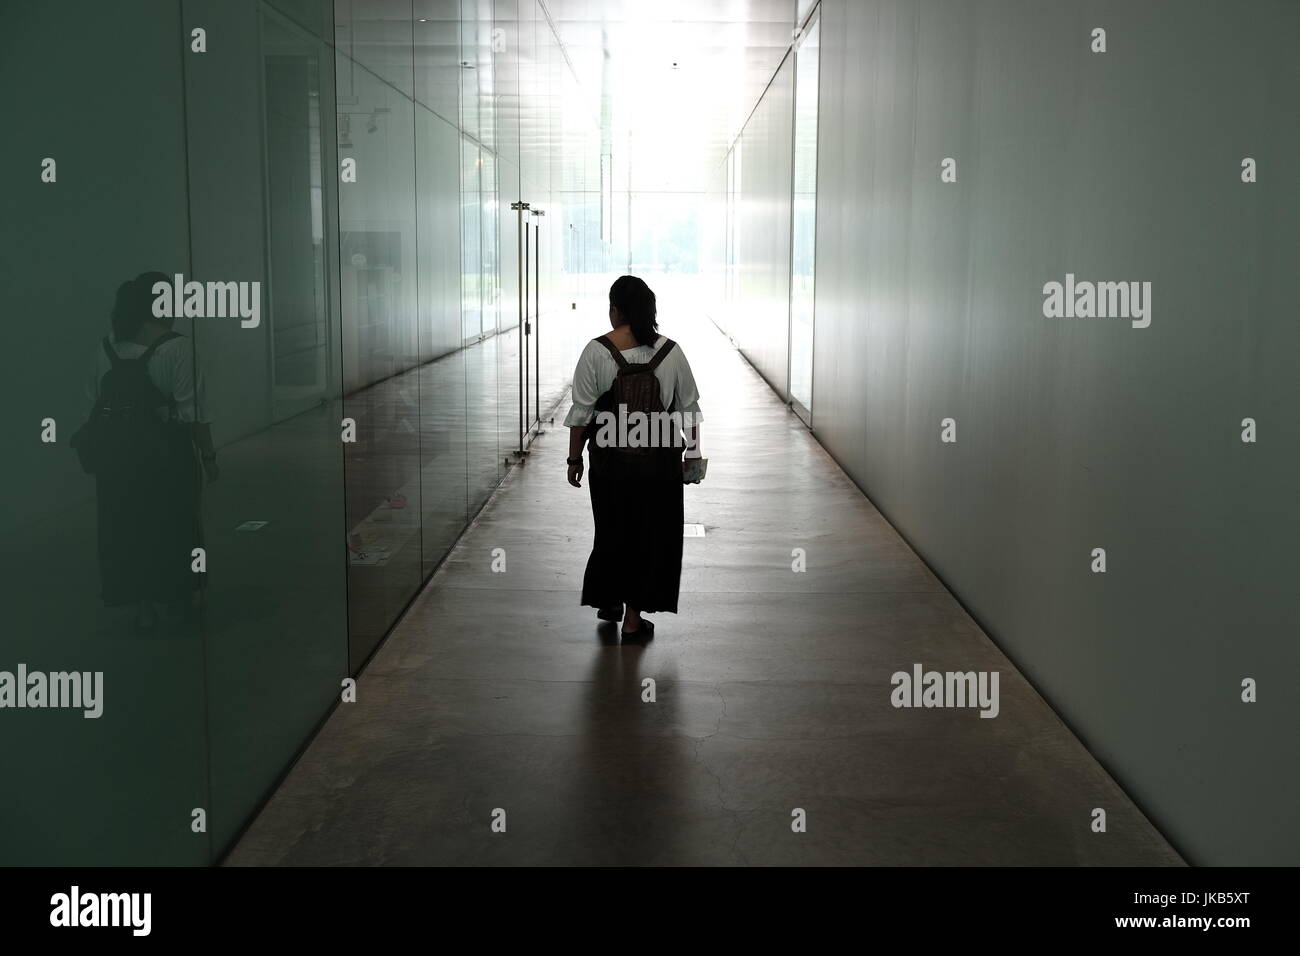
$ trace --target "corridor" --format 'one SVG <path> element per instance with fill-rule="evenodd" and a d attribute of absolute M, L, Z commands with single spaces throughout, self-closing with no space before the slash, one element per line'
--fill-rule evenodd
<path fill-rule="evenodd" d="M 1300 669 L 1300 415 L 1293 267 L 1300 255 L 1300 193 L 1286 169 L 1300 150 L 1300 4 L 1261 0 L 48 0 L 0 12 L 0 75 L 11 95 L 12 145 L 0 151 L 0 302 L 20 341 L 1 380 L 0 607 L 0 868 L 244 868 L 231 886 L 248 898 L 264 866 L 743 866 L 1068 867 L 1081 882 L 1112 866 L 1105 892 L 1075 899 L 1090 920 L 1144 917 L 1204 867 L 1276 868 L 1300 864 L 1300 699 L 1289 678 Z M 705 481 L 680 487 L 676 470 L 610 451 L 607 485 L 570 487 L 588 414 L 628 393 L 632 412 L 701 408 Z M 658 606 L 653 637 L 628 639 L 581 602 L 596 526 L 601 529 L 595 602 Z M 1061 889 L 1032 871 L 1001 879 L 980 868 L 963 885 L 1023 901 Z M 615 359 L 649 364 L 663 333 L 682 344 L 647 378 L 621 378 Z M 186 912 L 159 897 L 160 919 Z"/>
<path fill-rule="evenodd" d="M 686 489 L 686 521 L 704 526 L 704 538 L 686 538 L 680 615 L 658 614 L 650 641 L 626 641 L 577 602 L 592 535 L 588 493 L 564 482 L 565 432 L 556 426 L 534 444 L 528 463 L 507 478 L 358 678 L 357 702 L 340 705 L 226 861 L 236 865 L 970 865 L 1156 865 L 1181 863 L 1175 852 L 737 352 L 686 300 L 680 313 L 664 308 L 664 333 L 682 342 L 701 384 L 708 480 Z M 943 670 L 999 671 L 1002 703 L 995 719 L 981 719 L 974 708 L 892 708 L 890 676 L 917 663 Z M 1107 810 L 1107 832 L 1091 832 L 1093 807 Z M 791 832 L 794 809 L 806 810 L 806 833 Z M 806 551 L 807 571 L 791 571 L 795 548 Z M 644 679 L 655 680 L 656 702 L 642 702 Z M 492 571 L 495 549 L 505 550 L 505 572 Z M 491 828 L 497 810 L 505 810 L 505 833 Z"/>

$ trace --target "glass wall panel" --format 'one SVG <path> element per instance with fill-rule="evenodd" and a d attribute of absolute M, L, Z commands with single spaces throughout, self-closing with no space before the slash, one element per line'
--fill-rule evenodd
<path fill-rule="evenodd" d="M 489 148 L 481 148 L 479 152 L 480 164 L 480 249 L 481 327 L 484 335 L 495 333 L 499 328 L 500 294 L 501 289 L 500 268 L 497 168 L 496 158 Z"/>
<path fill-rule="evenodd" d="M 200 280 L 260 283 L 258 321 L 209 315 L 193 320 L 199 370 L 205 385 L 198 406 L 199 420 L 210 423 L 216 457 L 201 501 L 207 566 L 201 621 L 204 639 L 212 790 L 206 821 L 216 853 L 228 846 L 335 698 L 347 668 L 344 591 L 346 552 L 339 528 L 343 464 L 336 402 L 339 389 L 338 328 L 332 291 L 337 259 L 333 217 L 325 212 L 335 194 L 332 180 L 333 92 L 332 58 L 325 43 L 267 5 L 189 0 L 184 5 L 186 30 L 199 25 L 227 39 L 187 62 L 185 76 L 193 270 Z"/>
<path fill-rule="evenodd" d="M 336 49 L 341 60 L 338 78 L 338 94 L 341 105 L 362 94 L 360 87 L 366 83 L 358 71 L 364 71 L 390 85 L 410 99 L 414 94 L 415 73 L 412 43 L 414 21 L 411 0 L 334 0 L 334 36 Z"/>
<path fill-rule="evenodd" d="M 459 46 L 460 54 L 460 90 L 459 113 L 461 128 L 466 134 L 476 139 L 481 137 L 481 128 L 479 84 L 478 0 L 460 0 Z"/>
<path fill-rule="evenodd" d="M 418 0 L 401 8 L 363 0 L 125 0 L 21 6 L 0 20 L 0 77 L 19 90 L 41 77 L 41 98 L 15 100 L 12 125 L 33 148 L 0 151 L 4 221 L 24 224 L 0 236 L 6 315 L 40 317 L 0 387 L 11 414 L 0 419 L 9 465 L 0 520 L 8 624 L 0 632 L 0 695 L 21 675 L 65 674 L 59 693 L 85 678 L 81 707 L 8 708 L 0 725 L 0 753 L 30 784 L 0 789 L 0 864 L 202 864 L 221 858 L 363 663 L 504 476 L 517 440 L 519 267 L 515 202 L 522 198 L 549 215 L 535 218 L 547 373 L 543 405 L 563 393 L 585 269 L 603 269 L 597 152 L 556 162 L 560 142 L 575 144 L 554 96 L 566 67 L 553 31 L 535 0 Z M 138 355 L 171 327 L 145 372 L 175 407 L 156 454 L 112 458 L 85 473 L 70 441 L 106 393 L 104 337 L 117 354 Z M 201 290 L 174 318 L 155 322 L 153 278 L 127 283 L 153 271 Z M 190 30 L 204 28 L 209 43 L 201 56 L 189 50 Z M 585 169 L 598 175 L 585 212 Z"/>
<path fill-rule="evenodd" d="M 498 433 L 504 421 L 511 421 L 512 408 L 502 408 L 498 390 L 498 368 L 502 364 L 503 336 L 490 336 L 476 345 L 464 350 L 464 389 L 466 405 L 466 433 L 464 438 L 467 455 L 466 481 L 469 511 L 472 515 L 481 507 L 496 486 L 505 470 L 505 459 L 509 456 L 512 444 L 499 444 Z"/>
<path fill-rule="evenodd" d="M 491 422 L 497 430 L 498 465 L 504 470 L 514 462 L 513 452 L 518 449 L 522 399 L 520 363 L 522 328 L 520 318 L 524 291 L 521 216 L 512 203 L 533 201 L 535 190 L 525 183 L 523 170 L 534 150 L 536 105 L 533 91 L 534 73 L 536 0 L 501 0 L 496 11 L 498 28 L 503 30 L 504 49 L 495 54 L 495 72 L 502 94 L 496 113 L 498 120 L 498 195 L 501 229 L 498 246 L 502 256 L 502 302 L 499 314 L 499 332 L 492 342 L 497 405 Z M 471 478 L 471 500 L 483 500 L 482 488 Z M 486 416 L 479 417 L 479 428 L 488 426 Z M 476 432 L 471 422 L 471 437 Z"/>
<path fill-rule="evenodd" d="M 412 7 L 415 18 L 414 28 L 415 50 L 415 85 L 417 102 L 453 126 L 458 123 L 462 76 L 459 0 L 414 0 Z"/>
<path fill-rule="evenodd" d="M 348 605 L 351 667 L 358 668 L 386 633 L 422 581 L 420 448 L 419 349 L 417 334 L 414 104 L 404 93 L 359 64 L 339 63 L 339 159 L 355 159 L 355 182 L 340 183 L 340 289 L 342 317 L 345 417 L 355 423 L 355 441 L 346 442 L 346 517 L 349 552 Z M 400 37 L 409 52 L 412 34 L 409 21 Z M 344 96 L 343 70 L 350 75 L 350 96 Z"/>
<path fill-rule="evenodd" d="M 425 574 L 430 573 L 454 543 L 467 520 L 466 382 L 465 367 L 467 350 L 462 349 L 460 244 L 447 238 L 458 236 L 461 222 L 460 134 L 452 124 L 421 106 L 416 109 L 420 327 L 423 340 L 422 353 L 430 359 L 419 369 L 422 536 Z"/>
<path fill-rule="evenodd" d="M 816 217 L 816 178 L 817 162 L 819 17 L 806 30 L 796 52 L 796 93 L 794 127 L 794 161 L 792 219 L 790 362 L 790 397 L 805 415 L 812 407 L 812 383 Z"/>
<path fill-rule="evenodd" d="M 470 513 L 476 512 L 499 481 L 505 462 L 498 441 L 498 366 L 500 343 L 496 334 L 499 310 L 499 259 L 496 232 L 498 203 L 494 159 L 489 151 L 466 139 L 462 145 L 464 191 L 462 195 L 463 222 L 462 277 L 463 320 L 467 334 L 480 336 L 465 352 L 465 398 L 467 414 L 467 487 Z"/>
<path fill-rule="evenodd" d="M 462 336 L 467 343 L 476 341 L 483 331 L 482 224 L 481 161 L 477 145 L 467 137 L 461 137 L 461 281 L 462 309 Z"/>
<path fill-rule="evenodd" d="M 138 356 L 166 323 L 152 321 L 151 283 L 118 290 L 141 273 L 190 274 L 180 7 L 143 0 L 107 4 L 9 4 L 0 15 L 0 79 L 9 91 L 6 146 L 0 154 L 0 282 L 6 318 L 21 343 L 0 380 L 0 439 L 6 452 L 0 540 L 5 621 L 0 630 L 0 694 L 8 695 L 0 720 L 5 785 L 0 788 L 0 865 L 198 864 L 211 858 L 210 835 L 191 830 L 191 811 L 209 806 L 204 690 L 204 644 L 196 624 L 201 576 L 192 572 L 190 550 L 201 542 L 194 517 L 195 475 L 172 443 L 156 455 L 135 454 L 126 436 L 108 437 L 93 474 L 84 473 L 70 442 L 98 398 L 106 398 L 104 338 L 122 357 Z M 189 397 L 185 410 L 193 418 L 193 389 L 173 385 L 194 380 L 193 322 L 170 323 L 184 337 L 167 343 L 158 380 Z"/>

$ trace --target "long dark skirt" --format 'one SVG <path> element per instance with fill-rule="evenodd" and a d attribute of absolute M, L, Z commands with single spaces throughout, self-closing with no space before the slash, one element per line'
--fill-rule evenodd
<path fill-rule="evenodd" d="M 680 451 L 657 454 L 647 466 L 620 461 L 616 456 L 593 449 L 587 479 L 593 507 L 595 539 L 584 577 L 582 604 L 601 609 L 623 604 L 639 611 L 677 611 L 683 547 L 683 489 Z"/>
<path fill-rule="evenodd" d="M 164 452 L 143 462 L 117 462 L 96 472 L 98 527 L 98 549 L 103 603 L 112 607 L 148 601 L 170 605 L 187 600 L 194 590 L 201 588 L 205 575 L 192 571 L 192 550 L 203 545 L 200 509 L 201 471 L 194 448 L 187 435 L 175 432 Z"/>

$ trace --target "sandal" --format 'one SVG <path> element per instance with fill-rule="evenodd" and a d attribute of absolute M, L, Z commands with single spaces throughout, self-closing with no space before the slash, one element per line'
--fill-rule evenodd
<path fill-rule="evenodd" d="M 621 630 L 621 637 L 625 639 L 632 638 L 632 639 L 644 637 L 648 638 L 653 637 L 654 629 L 654 624 L 643 618 L 641 622 L 641 627 L 634 631 Z"/>

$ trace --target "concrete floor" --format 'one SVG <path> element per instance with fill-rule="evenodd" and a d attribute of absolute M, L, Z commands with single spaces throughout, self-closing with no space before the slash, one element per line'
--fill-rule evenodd
<path fill-rule="evenodd" d="M 692 330 L 664 329 L 683 343 L 701 384 L 708 480 L 686 489 L 686 521 L 705 525 L 706 537 L 686 540 L 680 615 L 658 614 L 653 641 L 629 644 L 577 603 L 592 532 L 587 489 L 570 489 L 563 477 L 567 435 L 559 426 L 538 440 L 526 465 L 514 470 L 360 676 L 357 702 L 340 706 L 226 860 L 232 865 L 605 864 L 896 864 L 1179 865 L 1179 856 L 770 390 L 712 328 L 699 319 Z M 927 669 L 1000 671 L 1001 714 L 984 720 L 972 709 L 894 709 L 890 675 L 920 662 Z M 1092 810 L 1107 810 L 1107 832 L 1091 832 Z M 793 809 L 806 810 L 807 832 L 791 832 Z M 657 683 L 657 702 L 642 703 L 642 679 Z M 806 551 L 807 572 L 790 570 L 795 547 Z M 492 832 L 493 811 L 505 810 L 506 833 Z M 493 550 L 505 549 L 506 571 L 492 571 Z"/>

